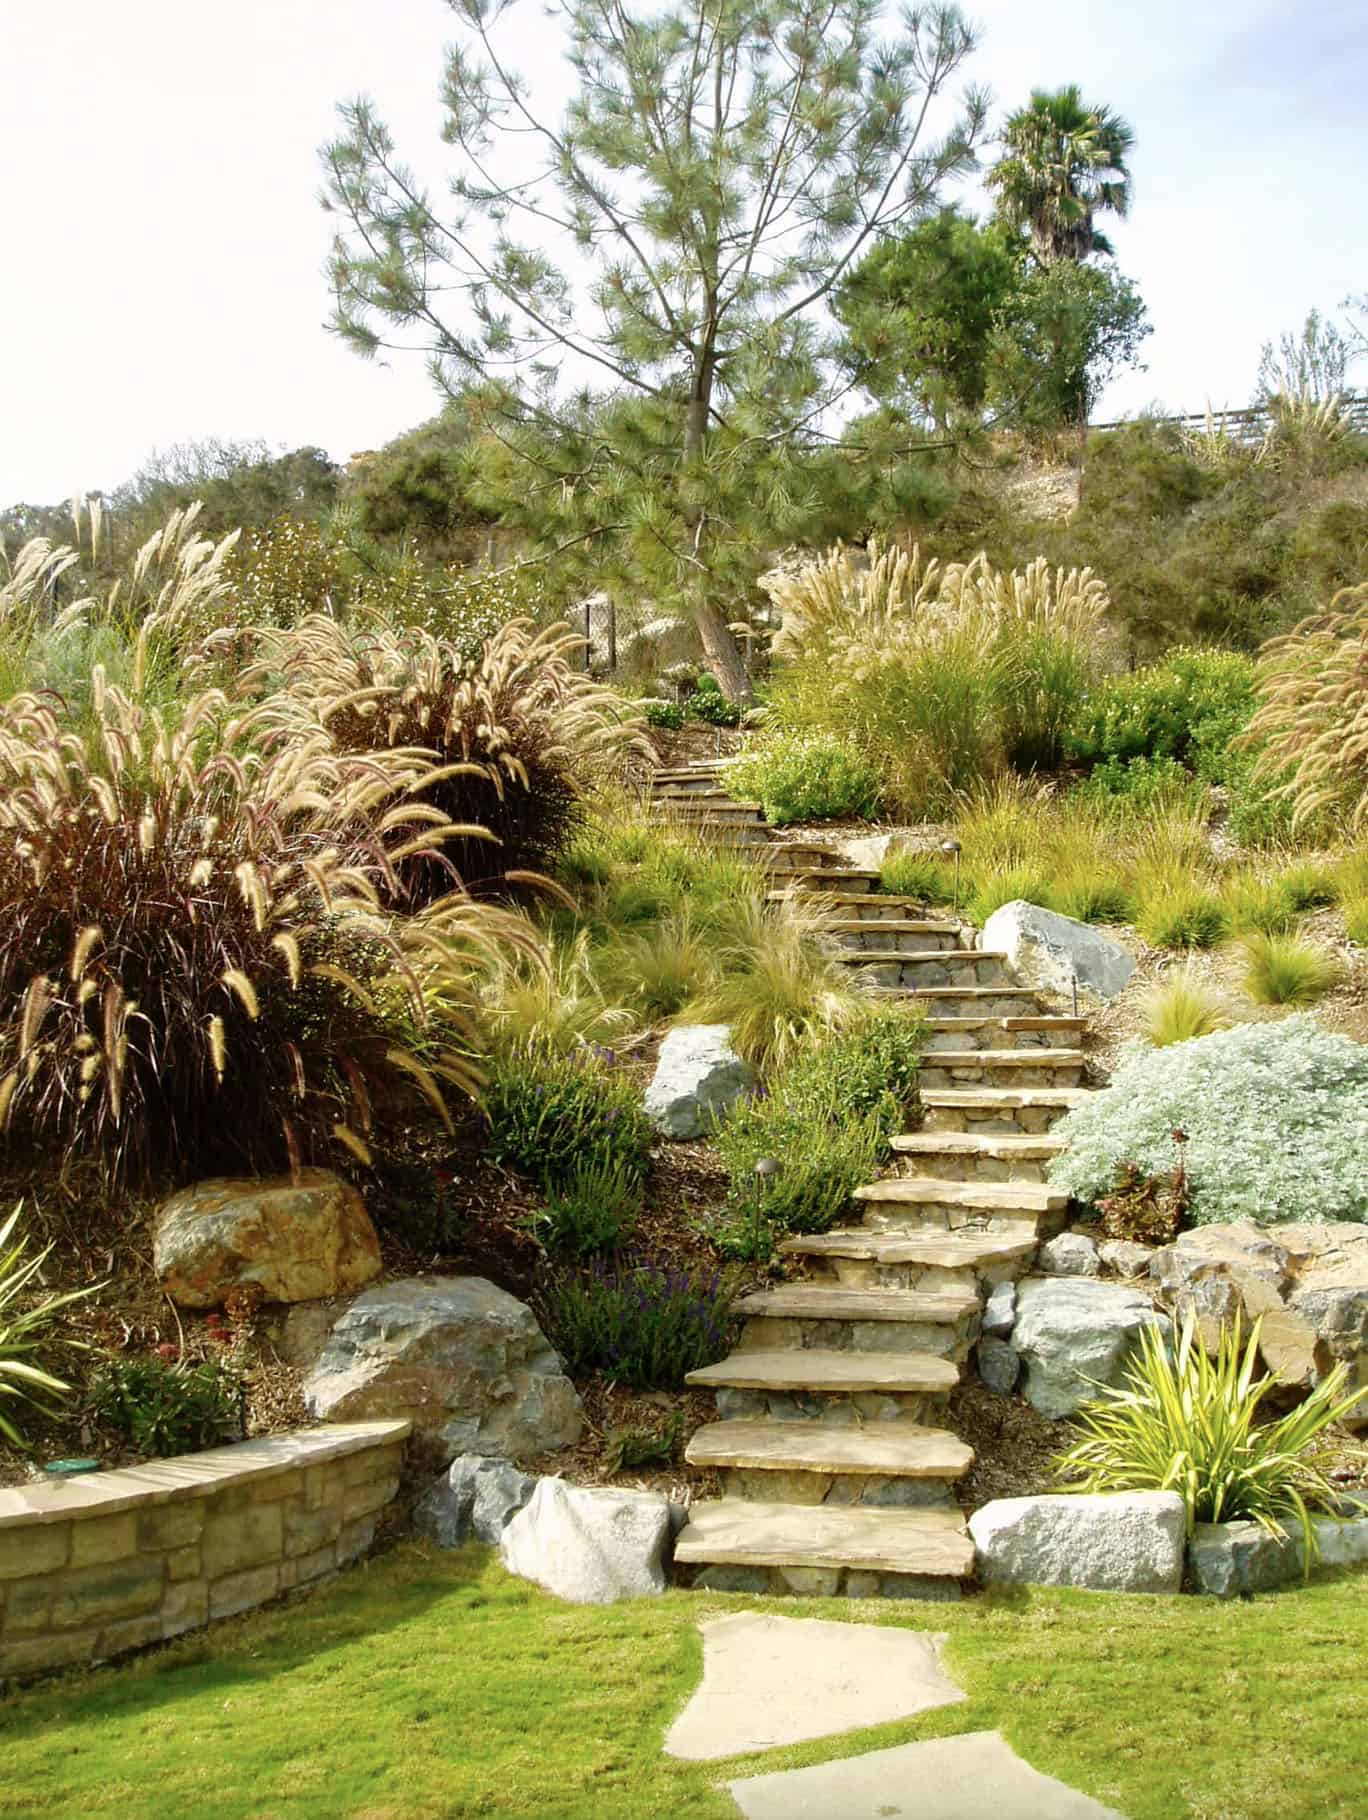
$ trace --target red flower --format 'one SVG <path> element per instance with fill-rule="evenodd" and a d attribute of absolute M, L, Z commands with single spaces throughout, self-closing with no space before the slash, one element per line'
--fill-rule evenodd
<path fill-rule="evenodd" d="M 155 1348 L 159 1357 L 168 1362 L 173 1362 L 179 1358 L 179 1347 L 170 1343 L 162 1343 Z"/>

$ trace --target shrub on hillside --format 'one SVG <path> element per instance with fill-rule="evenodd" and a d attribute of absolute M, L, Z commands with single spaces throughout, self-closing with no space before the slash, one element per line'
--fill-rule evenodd
<path fill-rule="evenodd" d="M 1134 759 L 1175 759 L 1195 768 L 1201 755 L 1224 751 L 1233 737 L 1242 731 L 1254 709 L 1256 670 L 1253 660 L 1237 652 L 1185 647 L 1169 652 L 1161 663 L 1105 681 L 1083 703 L 1066 740 L 1071 754 L 1091 765 L 1126 765 Z"/>
<path fill-rule="evenodd" d="M 404 799 L 427 772 L 411 755 L 338 756 L 319 728 L 276 742 L 269 719 L 228 716 L 223 698 L 207 693 L 162 716 L 107 690 L 99 703 L 97 731 L 85 738 L 64 731 L 52 707 L 29 698 L 11 702 L 0 717 L 0 1116 L 13 1137 L 68 1159 L 94 1160 L 111 1176 L 269 1168 L 318 1156 L 337 1143 L 368 1159 L 367 1134 L 381 1121 L 425 1105 L 445 1118 L 444 1091 L 474 1092 L 478 1041 L 470 1014 L 475 963 L 499 946 L 534 942 L 502 913 L 457 897 L 422 918 L 394 919 L 380 908 L 380 891 L 392 883 L 396 853 L 413 848 L 414 810 Z M 444 829 L 424 819 L 416 841 L 437 847 Z M 426 994 L 440 988 L 442 1017 L 430 1012 Z"/>
<path fill-rule="evenodd" d="M 704 1269 L 682 1269 L 647 1256 L 613 1263 L 598 1262 L 584 1270 L 555 1273 L 545 1278 L 535 1292 L 532 1305 L 572 1377 L 597 1372 L 610 1380 L 637 1389 L 682 1389 L 686 1373 L 719 1360 L 729 1348 L 733 1289 L 728 1276 Z"/>
<path fill-rule="evenodd" d="M 728 787 L 735 796 L 760 800 L 768 821 L 777 827 L 796 822 L 837 819 L 866 819 L 874 814 L 879 798 L 879 778 L 873 767 L 848 742 L 831 735 L 779 735 L 734 764 L 728 773 Z"/>
<path fill-rule="evenodd" d="M 1049 1166 L 1050 1179 L 1081 1200 L 1094 1203 L 1110 1189 L 1121 1163 L 1133 1162 L 1149 1175 L 1171 1167 L 1174 1129 L 1187 1133 L 1185 1152 L 1194 1221 L 1368 1220 L 1368 1176 L 1363 1167 L 1364 1132 L 1368 1129 L 1368 1048 L 1346 1037 L 1327 1033 L 1304 1015 L 1279 1022 L 1250 1024 L 1156 1050 L 1134 1047 L 1126 1052 L 1108 1088 L 1090 1095 L 1055 1129 L 1070 1147 Z"/>
<path fill-rule="evenodd" d="M 357 755 L 415 748 L 434 753 L 439 765 L 418 799 L 460 832 L 437 855 L 419 851 L 400 861 L 405 902 L 423 904 L 462 884 L 466 889 L 495 889 L 519 884 L 550 866 L 572 835 L 581 803 L 643 738 L 626 701 L 571 666 L 579 640 L 559 629 L 535 632 L 519 621 L 501 627 L 474 658 L 418 626 L 395 630 L 377 621 L 358 632 L 315 614 L 290 631 L 260 634 L 256 659 L 241 679 L 243 690 L 287 689 L 304 715 L 321 721 L 340 752 Z"/>
<path fill-rule="evenodd" d="M 563 1189 L 590 1167 L 619 1171 L 626 1178 L 639 1182 L 647 1170 L 652 1132 L 639 1097 L 629 1078 L 617 1067 L 610 1051 L 585 1048 L 564 1055 L 544 1050 L 521 1051 L 496 1058 L 483 1099 L 492 1154 L 550 1189 Z"/>
<path fill-rule="evenodd" d="M 95 1377 L 90 1396 L 91 1413 L 99 1423 L 115 1432 L 137 1452 L 157 1458 L 168 1458 L 205 1449 L 241 1436 L 239 1397 L 241 1381 L 231 1367 L 216 1359 L 168 1362 L 155 1357 L 112 1361 Z"/>

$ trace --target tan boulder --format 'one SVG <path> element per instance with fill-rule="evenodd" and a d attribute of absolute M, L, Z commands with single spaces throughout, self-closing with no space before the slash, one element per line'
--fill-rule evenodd
<path fill-rule="evenodd" d="M 154 1264 L 162 1284 L 174 1301 L 187 1308 L 213 1308 L 235 1289 L 254 1289 L 265 1302 L 296 1303 L 357 1290 L 378 1275 L 382 1264 L 376 1232 L 358 1190 L 330 1171 L 306 1168 L 296 1177 L 208 1179 L 165 1202 L 154 1223 Z"/>

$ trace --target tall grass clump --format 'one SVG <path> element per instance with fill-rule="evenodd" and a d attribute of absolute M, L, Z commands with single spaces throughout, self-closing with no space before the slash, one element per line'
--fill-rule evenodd
<path fill-rule="evenodd" d="M 1319 1552 L 1311 1512 L 1335 1509 L 1340 1494 L 1332 1475 L 1338 1456 L 1326 1433 L 1368 1396 L 1368 1387 L 1347 1395 L 1348 1366 L 1339 1362 L 1295 1410 L 1271 1419 L 1264 1408 L 1277 1384 L 1271 1374 L 1256 1378 L 1261 1322 L 1255 1323 L 1246 1340 L 1238 1325 L 1223 1327 L 1214 1357 L 1203 1348 L 1194 1311 L 1187 1316 L 1175 1350 L 1155 1322 L 1141 1328 L 1138 1351 L 1120 1388 L 1105 1388 L 1074 1417 L 1084 1437 L 1060 1457 L 1059 1466 L 1078 1492 L 1176 1491 L 1183 1497 L 1189 1537 L 1198 1523 L 1253 1521 L 1275 1539 L 1285 1539 L 1293 1522 L 1300 1531 L 1307 1570 Z"/>
<path fill-rule="evenodd" d="M 1221 885 L 1220 896 L 1231 930 L 1238 934 L 1255 933 L 1268 936 L 1285 934 L 1294 927 L 1300 913 L 1291 888 L 1280 875 L 1271 877 L 1247 870 L 1239 870 L 1227 875 Z"/>
<path fill-rule="evenodd" d="M 1305 1008 L 1334 990 L 1343 981 L 1344 969 L 1336 957 L 1322 948 L 1286 935 L 1256 933 L 1246 937 L 1240 945 L 1243 963 L 1242 980 L 1245 991 L 1259 1005 Z"/>
<path fill-rule="evenodd" d="M 35 1355 L 53 1342 L 56 1317 L 62 1309 L 92 1293 L 90 1287 L 59 1293 L 36 1294 L 51 1245 L 27 1257 L 27 1239 L 15 1235 L 23 1206 L 16 1206 L 0 1227 L 0 1436 L 17 1448 L 26 1445 L 17 1421 L 5 1411 L 17 1404 L 25 1404 L 44 1414 L 52 1414 L 52 1399 L 68 1395 L 71 1386 L 36 1364 Z"/>
<path fill-rule="evenodd" d="M 712 943 L 686 911 L 669 915 L 648 929 L 621 934 L 605 943 L 599 951 L 598 970 L 611 991 L 652 1023 L 676 1016 L 689 1001 L 709 992 L 717 972 Z"/>
<path fill-rule="evenodd" d="M 1231 1021 L 1221 995 L 1206 983 L 1187 965 L 1179 968 L 1147 991 L 1140 1006 L 1144 1038 L 1152 1047 L 1161 1048 L 1209 1035 L 1228 1027 Z"/>
<path fill-rule="evenodd" d="M 885 893 L 917 899 L 931 905 L 950 904 L 955 896 L 955 876 L 953 864 L 940 854 L 921 850 L 902 849 L 888 854 L 881 865 L 878 890 Z"/>
<path fill-rule="evenodd" d="M 745 923 L 739 922 L 716 953 L 719 978 L 688 1004 L 692 1020 L 729 1024 L 737 1052 L 763 1069 L 781 1065 L 811 1038 L 840 1028 L 852 1019 L 861 1004 L 842 968 L 821 946 L 822 907 L 791 898 L 774 905 L 754 905 Z"/>
<path fill-rule="evenodd" d="M 382 907 L 404 855 L 440 849 L 445 827 L 411 798 L 425 771 L 410 755 L 341 757 L 318 728 L 276 741 L 269 721 L 235 716 L 213 691 L 163 713 L 97 688 L 94 732 L 67 732 L 48 701 L 19 697 L 0 713 L 0 1006 L 0 1115 L 10 1139 L 121 1177 L 295 1164 L 340 1146 L 365 1160 L 376 1124 L 420 1109 L 445 1120 L 447 1092 L 468 1096 L 480 1083 L 473 983 L 477 966 L 502 945 L 534 945 L 503 913 L 455 896 L 423 917 L 396 919 Z M 436 986 L 445 1008 L 435 1017 L 426 996 Z"/>
<path fill-rule="evenodd" d="M 648 1170 L 652 1130 L 636 1090 L 610 1050 L 584 1047 L 565 1055 L 536 1048 L 498 1055 L 491 1066 L 483 1101 L 491 1152 L 497 1161 L 507 1162 L 550 1191 L 559 1191 L 581 1179 L 585 1170 L 596 1168 L 620 1174 L 626 1181 L 640 1183 Z"/>

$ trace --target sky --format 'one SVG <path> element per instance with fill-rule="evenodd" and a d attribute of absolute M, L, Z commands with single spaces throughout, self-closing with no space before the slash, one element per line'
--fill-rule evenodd
<path fill-rule="evenodd" d="M 338 460 L 381 443 L 432 414 L 437 404 L 420 359 L 367 364 L 329 334 L 323 267 L 332 228 L 320 205 L 318 148 L 333 133 L 336 102 L 362 92 L 373 97 L 408 160 L 433 178 L 447 168 L 437 95 L 443 46 L 457 31 L 445 0 L 236 0 L 230 9 L 176 0 L 0 0 L 0 164 L 6 201 L 0 268 L 0 503 L 48 503 L 127 479 L 154 449 L 201 438 L 262 439 L 275 448 L 320 445 Z M 1073 82 L 1126 117 L 1136 131 L 1133 213 L 1109 231 L 1123 269 L 1138 281 L 1154 326 L 1142 371 L 1121 378 L 1101 403 L 1106 418 L 1154 404 L 1186 411 L 1248 402 L 1263 342 L 1368 285 L 1368 132 L 1360 101 L 1368 86 L 1368 6 L 1350 0 L 986 0 L 967 8 L 983 36 L 963 75 L 994 91 L 996 120 L 1034 87 Z M 565 94 L 555 35 L 536 0 L 519 0 L 509 26 L 535 93 Z"/>

